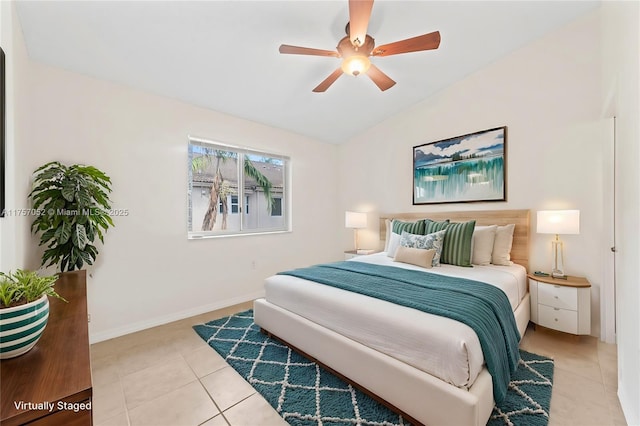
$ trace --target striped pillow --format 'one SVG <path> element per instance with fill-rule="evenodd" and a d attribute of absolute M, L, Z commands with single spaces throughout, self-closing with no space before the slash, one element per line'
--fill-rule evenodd
<path fill-rule="evenodd" d="M 461 223 L 451 223 L 447 226 L 441 258 L 441 263 L 451 264 L 458 266 L 471 267 L 471 248 L 472 238 L 476 221 L 472 221 Z"/>
<path fill-rule="evenodd" d="M 401 235 L 404 230 L 408 233 L 413 234 L 425 235 L 425 224 L 424 220 L 420 220 L 415 222 L 405 222 L 393 219 L 392 224 L 392 232 Z"/>
<path fill-rule="evenodd" d="M 424 221 L 425 225 L 425 229 L 424 234 L 429 234 L 443 230 L 447 229 L 448 224 L 449 226 L 450 221 L 448 218 L 447 220 L 440 222 L 434 221 L 430 219 L 425 219 Z"/>

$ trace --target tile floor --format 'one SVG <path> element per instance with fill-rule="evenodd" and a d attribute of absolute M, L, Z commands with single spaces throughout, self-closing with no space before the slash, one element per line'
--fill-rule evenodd
<path fill-rule="evenodd" d="M 250 308 L 250 302 L 91 345 L 94 399 L 93 404 L 93 419 L 96 426 L 116 425 L 183 426 L 240 426 L 287 425 L 260 395 L 193 331 L 191 326 Z M 531 326 L 521 344 L 522 349 L 555 358 L 556 365 L 549 426 L 572 425 L 626 425 L 617 397 L 616 346 L 604 344 L 591 337 L 577 337 L 542 329 L 536 331 Z"/>

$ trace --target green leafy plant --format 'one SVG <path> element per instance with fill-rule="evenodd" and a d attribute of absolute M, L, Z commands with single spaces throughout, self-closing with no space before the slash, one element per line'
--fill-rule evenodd
<path fill-rule="evenodd" d="M 16 284 L 11 280 L 6 278 L 3 273 L 0 279 L 0 307 L 10 307 L 13 303 L 21 298 L 20 290 Z"/>
<path fill-rule="evenodd" d="M 44 295 L 55 297 L 66 302 L 66 300 L 56 293 L 53 287 L 57 279 L 57 275 L 49 276 L 41 276 L 35 271 L 18 269 L 16 272 L 7 274 L 0 272 L 0 308 L 7 308 L 21 305 L 35 301 Z"/>
<path fill-rule="evenodd" d="M 92 265 L 98 253 L 94 243 L 97 237 L 103 242 L 104 232 L 114 225 L 109 213 L 111 208 L 108 194 L 111 192 L 111 180 L 105 173 L 92 166 L 78 165 L 66 166 L 58 162 L 50 162 L 37 169 L 34 173 L 34 184 L 29 196 L 32 200 L 36 215 L 31 228 L 32 232 L 40 234 L 40 245 L 47 246 L 42 258 L 42 266 L 59 265 L 62 272 L 81 268 L 86 264 Z"/>

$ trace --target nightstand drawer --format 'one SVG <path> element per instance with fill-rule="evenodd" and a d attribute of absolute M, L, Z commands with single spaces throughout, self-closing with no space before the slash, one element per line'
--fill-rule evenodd
<path fill-rule="evenodd" d="M 557 308 L 540 304 L 538 306 L 538 324 L 545 327 L 573 334 L 578 334 L 578 312 L 576 311 Z"/>
<path fill-rule="evenodd" d="M 577 289 L 573 287 L 567 287 L 558 285 L 539 283 L 538 286 L 538 303 L 552 307 L 577 311 L 578 305 Z"/>

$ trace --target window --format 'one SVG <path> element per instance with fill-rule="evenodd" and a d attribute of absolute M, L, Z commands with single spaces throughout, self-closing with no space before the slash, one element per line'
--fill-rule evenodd
<path fill-rule="evenodd" d="M 266 153 L 244 148 L 235 147 L 201 139 L 190 138 L 188 150 L 189 161 L 188 204 L 188 238 L 272 232 L 290 231 L 289 194 L 289 157 Z"/>
<path fill-rule="evenodd" d="M 238 212 L 238 197 L 236 196 L 231 196 L 231 213 L 233 214 L 237 214 Z"/>
<path fill-rule="evenodd" d="M 227 206 L 231 205 L 231 209 L 230 213 L 233 214 L 237 214 L 238 212 L 238 200 L 237 196 L 228 196 L 226 200 Z M 221 198 L 218 205 L 218 207 L 219 213 L 223 215 L 225 206 L 225 205 Z"/>
<path fill-rule="evenodd" d="M 273 207 L 271 211 L 271 216 L 282 216 L 282 199 L 280 198 L 274 198 L 274 202 Z"/>

